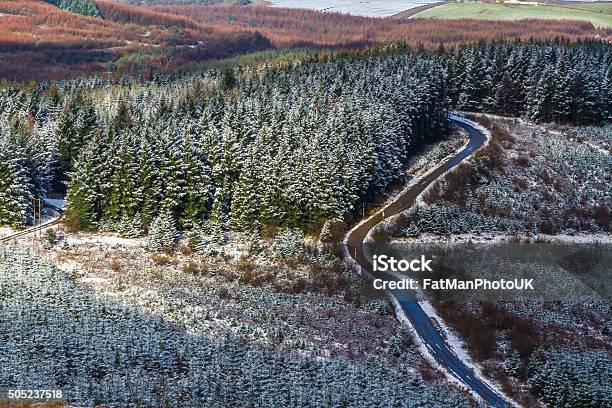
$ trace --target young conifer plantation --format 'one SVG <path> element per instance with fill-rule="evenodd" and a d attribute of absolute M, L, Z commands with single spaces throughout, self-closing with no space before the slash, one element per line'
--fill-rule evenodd
<path fill-rule="evenodd" d="M 249 348 L 233 337 L 212 340 L 207 336 L 190 333 L 161 318 L 142 314 L 136 307 L 126 306 L 99 296 L 70 280 L 65 273 L 51 264 L 35 258 L 29 252 L 15 248 L 1 248 L 0 257 L 0 322 L 13 322 L 0 335 L 0 388 L 9 389 L 21 384 L 34 388 L 54 387 L 63 390 L 64 398 L 79 406 L 154 406 L 225 407 L 242 406 L 265 407 L 316 407 L 337 405 L 358 407 L 385 406 L 408 407 L 437 406 L 469 407 L 467 399 L 442 387 L 427 385 L 404 364 L 393 367 L 374 361 L 353 364 L 341 359 L 322 360 L 302 355 Z"/>

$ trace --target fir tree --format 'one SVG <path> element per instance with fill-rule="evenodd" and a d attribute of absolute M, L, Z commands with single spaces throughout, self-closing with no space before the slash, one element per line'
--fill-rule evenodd
<path fill-rule="evenodd" d="M 178 233 L 175 220 L 171 213 L 167 210 L 164 210 L 158 217 L 154 219 L 149 228 L 147 239 L 147 248 L 151 251 L 161 252 L 162 251 L 171 251 L 174 247 L 178 238 Z"/>

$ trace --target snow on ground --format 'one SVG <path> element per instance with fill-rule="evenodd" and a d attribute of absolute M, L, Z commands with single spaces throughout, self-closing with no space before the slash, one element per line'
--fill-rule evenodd
<path fill-rule="evenodd" d="M 304 0 L 300 1 L 292 0 L 270 0 L 270 4 L 277 7 L 300 8 L 312 9 L 322 11 L 345 13 L 359 16 L 376 17 L 388 17 L 409 9 L 437 2 L 438 0 Z"/>
<path fill-rule="evenodd" d="M 466 132 L 461 131 L 458 138 L 454 138 L 431 146 L 426 151 L 410 164 L 407 173 L 411 179 L 402 190 L 387 201 L 386 205 L 394 201 L 399 194 L 411 188 L 425 175 L 434 170 L 438 165 L 451 157 L 466 146 L 469 141 Z M 444 323 L 442 319 L 428 302 L 419 302 L 428 316 L 442 331 L 443 335 L 450 347 L 451 351 L 485 383 L 508 401 L 513 401 L 500 391 L 499 386 L 492 383 L 485 378 L 480 368 L 473 361 L 465 349 L 464 344 Z M 457 378 L 448 370 L 436 361 L 428 347 L 424 344 L 416 330 L 402 309 L 400 304 L 393 295 L 389 295 L 399 321 L 409 329 L 414 343 L 422 357 L 433 367 L 443 374 L 449 382 L 464 390 L 470 391 L 461 380 Z M 460 116 L 453 115 L 453 119 L 467 122 L 471 125 L 475 126 L 488 136 L 489 132 L 481 126 Z M 371 229 L 366 238 L 366 242 L 372 240 L 371 234 L 375 229 Z M 344 247 L 345 257 L 352 260 L 348 254 L 345 240 Z M 472 393 L 475 398 L 479 400 L 478 394 Z M 406 276 L 397 276 L 402 280 Z M 361 270 L 358 264 L 356 269 Z M 368 249 L 367 245 L 364 250 Z M 513 402 L 514 405 L 519 405 Z M 389 273 L 399 275 L 391 272 Z"/>
<path fill-rule="evenodd" d="M 45 198 L 44 201 L 47 204 L 60 209 L 64 209 L 66 206 L 66 200 L 61 199 Z"/>
<path fill-rule="evenodd" d="M 66 237 L 65 241 L 69 245 L 85 245 L 92 244 L 97 245 L 112 246 L 135 247 L 145 247 L 145 243 L 144 239 L 123 238 L 111 233 L 99 233 L 97 234 L 72 234 Z"/>
<path fill-rule="evenodd" d="M 15 231 L 12 229 L 8 227 L 0 227 L 0 238 L 8 236 L 14 233 Z"/>
<path fill-rule="evenodd" d="M 442 236 L 428 233 L 422 235 L 417 238 L 408 238 L 406 237 L 396 238 L 391 242 L 398 243 L 445 244 L 451 245 L 468 243 L 497 245 L 510 242 L 537 243 L 565 243 L 588 244 L 607 244 L 612 243 L 612 235 L 605 233 L 598 233 L 569 235 L 563 234 L 555 235 L 539 234 L 535 235 L 519 234 L 507 234 L 493 233 L 473 234 L 469 233 L 463 234 L 452 234 Z"/>
<path fill-rule="evenodd" d="M 396 402 L 395 396 L 402 394 L 409 407 L 434 406 L 469 407 L 467 398 L 444 386 L 425 382 L 412 372 L 412 361 L 402 359 L 388 365 L 380 357 L 352 362 L 336 354 L 306 355 L 299 346 L 295 352 L 283 353 L 280 347 L 257 347 L 251 342 L 245 342 L 245 332 L 234 326 L 236 336 L 206 331 L 194 335 L 187 326 L 192 323 L 179 318 L 187 311 L 206 311 L 208 295 L 190 306 L 183 291 L 192 286 L 174 287 L 173 296 L 163 299 L 170 308 L 164 315 L 152 315 L 131 302 L 117 302 L 76 283 L 72 277 L 28 250 L 13 246 L 0 248 L 0 283 L 3 293 L 0 322 L 11 322 L 2 326 L 3 335 L 11 341 L 0 343 L 0 386 L 39 389 L 61 380 L 67 404 L 77 406 L 93 406 L 102 403 L 112 406 L 136 405 L 157 406 L 227 406 L 266 405 L 303 406 L 306 400 L 313 406 L 325 405 L 327 401 L 348 401 L 357 394 L 364 405 L 389 406 Z M 155 289 L 141 289 L 141 297 L 155 304 L 161 302 Z M 222 314 L 202 316 L 200 320 L 212 327 L 218 322 L 227 323 Z M 288 305 L 265 301 L 268 308 L 286 309 Z M 246 314 L 252 299 L 244 299 L 239 305 Z M 327 312 L 336 310 L 314 310 L 324 324 Z M 277 315 L 276 320 L 281 326 L 292 321 Z M 231 298 L 215 298 L 214 303 L 232 302 Z M 381 392 L 377 384 L 382 381 L 389 392 Z M 345 347 L 347 342 L 333 342 L 332 346 Z M 276 338 L 277 343 L 284 342 L 281 330 Z M 66 344 L 78 347 L 78 352 L 66 348 Z M 203 392 L 196 392 L 204 385 L 210 386 Z M 288 295 L 295 303 L 300 297 Z M 266 325 L 257 321 L 259 328 Z"/>
<path fill-rule="evenodd" d="M 553 218 L 553 224 L 558 230 L 557 234 L 551 235 L 531 230 L 497 230 L 492 220 L 514 210 L 510 215 L 533 222 L 539 227 L 546 227 L 537 218 L 532 221 L 534 208 L 528 204 L 539 200 L 551 206 L 552 217 L 557 217 L 561 211 L 574 206 L 564 189 L 569 189 L 584 197 L 583 203 L 606 202 L 605 180 L 610 177 L 610 163 L 607 148 L 610 136 L 605 129 L 545 127 L 520 120 L 499 119 L 515 140 L 511 143 L 498 139 L 490 143 L 486 157 L 493 157 L 490 150 L 500 143 L 510 150 L 504 158 L 504 165 L 510 168 L 494 168 L 489 173 L 495 185 L 491 188 L 485 181 L 475 183 L 476 193 L 467 190 L 468 204 L 478 192 L 485 200 L 484 208 L 498 208 L 507 212 L 477 214 L 453 220 L 444 218 L 455 213 L 441 211 L 421 214 L 410 222 L 425 221 L 418 224 L 419 235 L 397 233 L 404 230 L 401 217 L 393 217 L 378 225 L 380 232 L 397 237 L 391 244 L 434 244 L 449 245 L 480 244 L 487 248 L 517 243 L 584 244 L 612 244 L 612 235 L 595 224 L 596 219 L 580 220 L 581 213 L 576 212 L 576 224 L 556 224 L 558 218 Z M 605 317 L 609 310 L 609 302 L 597 300 L 576 302 L 568 298 L 563 301 L 554 303 L 531 301 L 498 303 L 500 310 L 533 327 L 541 335 L 554 335 L 555 330 L 577 344 L 581 341 L 596 348 L 609 343 L 605 336 Z M 499 348 L 495 357 L 476 363 L 468 354 L 466 344 L 456 332 L 448 327 L 430 303 L 423 301 L 422 306 L 427 314 L 440 328 L 453 351 L 486 382 L 482 371 L 497 373 L 489 376 L 497 383 L 493 388 L 509 387 L 522 390 L 516 398 L 533 402 L 522 392 L 528 389 L 515 378 L 507 378 L 502 374 L 504 359 L 519 346 L 511 342 L 512 350 Z M 462 225 L 468 229 L 478 219 L 488 222 L 470 232 L 450 233 Z M 456 306 L 466 312 L 480 313 L 479 304 L 460 304 Z M 484 167 L 480 158 L 467 160 L 476 168 Z M 540 179 L 543 169 L 552 173 L 550 179 Z M 559 276 L 552 274 L 549 282 L 556 282 Z M 541 199 L 543 185 L 549 193 Z M 507 332 L 500 332 L 495 335 L 503 339 Z M 442 225 L 446 219 L 450 223 L 445 230 Z M 543 274 L 549 270 L 545 269 L 532 271 Z M 469 177 L 459 177 L 459 185 Z M 427 207 L 425 200 L 420 200 L 420 206 Z M 519 325 L 507 330 L 520 330 Z M 525 269 L 537 266 L 524 264 Z M 508 184 L 509 174 L 514 185 Z M 427 350 L 422 350 L 423 354 L 427 360 Z M 579 233 L 580 227 L 588 232 Z M 561 341 L 553 344 L 566 344 Z M 521 188 L 527 190 L 523 195 Z"/>
<path fill-rule="evenodd" d="M 329 269 L 324 264 L 314 265 L 310 259 L 287 262 L 280 260 L 245 258 L 247 243 L 245 237 L 231 234 L 220 255 L 183 252 L 185 248 L 173 254 L 152 254 L 146 251 L 145 239 L 122 238 L 114 234 L 68 233 L 61 226 L 57 231 L 57 242 L 43 246 L 24 240 L 19 242 L 50 258 L 76 282 L 89 286 L 99 294 L 125 304 L 137 305 L 153 315 L 165 317 L 189 332 L 219 338 L 225 333 L 232 333 L 253 343 L 328 358 L 340 355 L 360 360 L 366 358 L 395 359 L 386 351 L 399 326 L 388 306 L 381 308 L 386 303 L 378 299 L 346 300 L 340 286 L 338 274 L 343 270 Z M 416 352 L 407 350 L 404 359 L 416 370 L 429 368 Z M 349 296 L 360 296 L 356 285 L 354 289 L 349 286 Z M 318 282 L 321 292 L 309 289 Z M 332 292 L 326 293 L 328 285 Z"/>
<path fill-rule="evenodd" d="M 496 123 L 504 130 L 495 132 L 495 143 L 483 148 L 469 159 L 463 167 L 457 167 L 445 177 L 430 186 L 415 206 L 403 213 L 393 229 L 393 222 L 388 221 L 385 229 L 395 236 L 417 236 L 428 233 L 444 236 L 451 234 L 474 233 L 527 234 L 552 234 L 578 236 L 580 232 L 605 233 L 608 228 L 610 191 L 608 187 L 612 179 L 612 163 L 609 155 L 601 150 L 610 143 L 609 128 L 545 127 L 520 120 L 496 119 Z"/>

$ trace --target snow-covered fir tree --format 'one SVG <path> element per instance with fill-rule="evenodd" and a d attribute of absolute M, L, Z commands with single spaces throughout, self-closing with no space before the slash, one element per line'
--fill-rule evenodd
<path fill-rule="evenodd" d="M 149 250 L 158 252 L 172 250 L 179 236 L 176 225 L 176 222 L 172 214 L 169 210 L 164 210 L 153 221 L 150 226 L 147 238 L 147 247 Z"/>

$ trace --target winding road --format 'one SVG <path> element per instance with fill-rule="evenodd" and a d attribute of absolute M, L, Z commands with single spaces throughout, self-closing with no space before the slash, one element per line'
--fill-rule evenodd
<path fill-rule="evenodd" d="M 348 233 L 345 239 L 345 249 L 349 257 L 370 275 L 384 280 L 393 281 L 400 280 L 397 276 L 381 272 L 374 273 L 371 263 L 364 253 L 364 241 L 370 230 L 386 218 L 397 214 L 411 206 L 419 195 L 433 182 L 439 177 L 462 161 L 483 145 L 487 139 L 484 133 L 468 121 L 456 116 L 451 116 L 451 122 L 463 128 L 469 135 L 469 141 L 462 150 L 423 176 L 416 184 L 405 190 L 393 201 L 381 210 L 369 218 L 363 221 Z M 403 311 L 434 358 L 488 404 L 495 407 L 507 407 L 511 406 L 495 391 L 474 374 L 449 347 L 420 305 L 407 290 L 390 290 L 391 294 L 396 298 Z"/>

